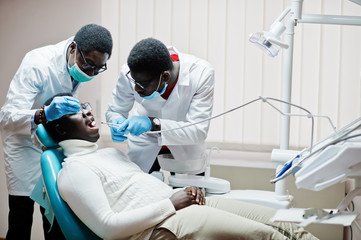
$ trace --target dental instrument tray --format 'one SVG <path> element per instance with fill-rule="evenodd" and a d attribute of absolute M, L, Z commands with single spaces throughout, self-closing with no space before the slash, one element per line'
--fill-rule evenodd
<path fill-rule="evenodd" d="M 361 134 L 360 129 L 361 127 L 360 118 L 350 124 L 352 127 L 345 128 L 333 134 L 329 137 L 328 141 L 324 141 L 313 154 L 310 154 L 302 163 L 298 171 L 294 173 L 295 179 L 296 187 L 315 191 L 319 191 L 344 180 L 349 177 L 354 178 L 359 178 L 361 175 Z"/>

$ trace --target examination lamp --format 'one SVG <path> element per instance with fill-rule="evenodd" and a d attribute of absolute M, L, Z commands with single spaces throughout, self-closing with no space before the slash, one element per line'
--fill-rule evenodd
<path fill-rule="evenodd" d="M 272 57 L 276 57 L 281 48 L 287 49 L 288 48 L 288 44 L 287 44 L 280 39 L 281 34 L 285 31 L 286 27 L 280 22 L 277 21 L 272 24 L 270 31 L 266 31 L 258 32 L 251 34 L 250 35 L 249 41 L 256 44 L 259 47 L 264 51 L 270 56 Z"/>

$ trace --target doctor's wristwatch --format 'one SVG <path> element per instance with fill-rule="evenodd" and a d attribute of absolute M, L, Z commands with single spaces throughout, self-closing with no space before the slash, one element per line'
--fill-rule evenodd
<path fill-rule="evenodd" d="M 161 123 L 159 119 L 154 117 L 153 119 L 153 117 L 149 117 L 151 121 L 152 124 L 151 131 L 160 131 L 161 129 Z"/>

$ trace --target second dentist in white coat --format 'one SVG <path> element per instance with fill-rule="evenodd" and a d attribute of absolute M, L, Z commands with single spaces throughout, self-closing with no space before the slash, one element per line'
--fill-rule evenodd
<path fill-rule="evenodd" d="M 180 127 L 209 118 L 212 114 L 214 89 L 214 70 L 208 62 L 191 55 L 179 53 L 175 47 L 167 48 L 161 41 L 151 38 L 147 38 L 137 43 L 130 52 L 127 62 L 122 68 L 118 81 L 112 95 L 112 101 L 106 114 L 107 121 L 122 125 L 118 128 L 111 127 L 112 139 L 116 142 L 121 142 L 127 139 L 126 134 L 130 133 L 128 140 L 127 153 L 130 159 L 142 168 L 143 172 L 152 172 L 152 167 L 162 147 L 168 148 L 175 158 L 184 158 L 196 160 L 200 159 L 205 149 L 204 142 L 207 136 L 209 127 L 209 121 L 172 131 L 164 132 L 157 134 L 150 134 L 145 132 L 171 129 Z M 135 100 L 138 104 L 130 118 L 129 113 L 133 107 Z"/>

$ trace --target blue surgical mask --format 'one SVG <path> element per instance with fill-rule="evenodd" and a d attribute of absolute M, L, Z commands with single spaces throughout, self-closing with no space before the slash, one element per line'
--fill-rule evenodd
<path fill-rule="evenodd" d="M 71 68 L 69 65 L 69 63 L 68 62 L 68 67 L 70 75 L 74 78 L 73 79 L 79 82 L 87 82 L 93 79 L 94 77 L 95 76 L 90 76 L 88 75 L 80 69 L 75 60 L 74 58 L 74 64 Z M 77 55 L 75 54 L 74 54 L 75 56 Z"/>
<path fill-rule="evenodd" d="M 150 100 L 158 97 L 162 95 L 165 91 L 168 85 L 169 84 L 165 84 L 165 85 L 161 92 L 155 91 L 154 91 L 151 95 L 147 96 L 142 97 L 147 100 Z"/>

